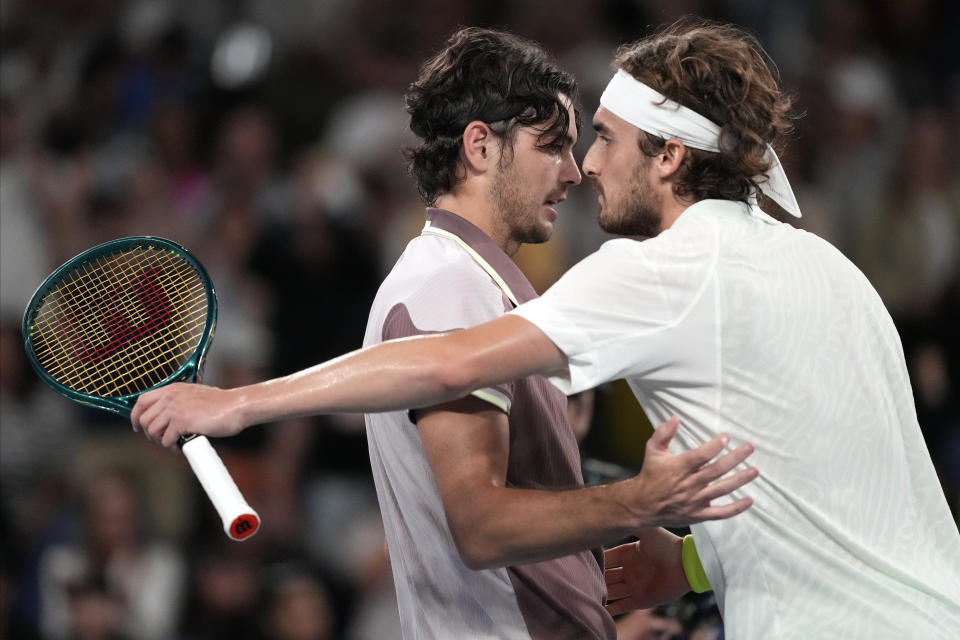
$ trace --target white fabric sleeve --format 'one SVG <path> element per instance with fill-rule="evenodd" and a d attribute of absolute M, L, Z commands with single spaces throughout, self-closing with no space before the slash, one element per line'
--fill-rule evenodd
<path fill-rule="evenodd" d="M 709 247 L 689 247 L 677 253 L 672 242 L 638 241 L 620 239 L 607 242 L 599 250 L 573 267 L 540 298 L 520 306 L 512 312 L 532 323 L 547 335 L 568 358 L 568 377 L 551 377 L 550 382 L 569 395 L 625 376 L 642 376 L 651 382 L 675 382 L 681 376 L 691 382 L 697 378 L 701 349 L 713 349 L 713 306 L 701 304 L 712 267 Z"/>

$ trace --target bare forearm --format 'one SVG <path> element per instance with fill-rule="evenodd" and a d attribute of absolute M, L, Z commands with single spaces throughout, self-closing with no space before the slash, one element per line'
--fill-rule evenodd
<path fill-rule="evenodd" d="M 447 384 L 442 366 L 442 349 L 431 348 L 431 344 L 413 344 L 430 340 L 425 338 L 388 342 L 369 349 L 359 350 L 293 374 L 233 390 L 234 401 L 246 426 L 283 419 L 328 413 L 376 412 L 423 406 L 456 397 L 464 392 Z"/>
<path fill-rule="evenodd" d="M 637 478 L 610 485 L 556 492 L 497 487 L 488 489 L 483 496 L 475 496 L 460 513 L 448 513 L 461 554 L 467 564 L 473 568 L 486 568 L 534 562 L 558 557 L 621 539 L 649 525 L 649 516 L 637 505 Z"/>
<path fill-rule="evenodd" d="M 286 418 L 323 413 L 375 412 L 422 407 L 461 397 L 473 390 L 537 373 L 549 373 L 566 366 L 566 359 L 541 332 L 523 319 L 509 316 L 472 329 L 434 336 L 424 336 L 388 342 L 370 348 L 359 350 L 289 376 L 237 389 L 231 392 L 245 426 Z"/>

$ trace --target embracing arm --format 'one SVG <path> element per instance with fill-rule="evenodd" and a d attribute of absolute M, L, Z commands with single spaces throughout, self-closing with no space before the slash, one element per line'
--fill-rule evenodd
<path fill-rule="evenodd" d="M 566 357 L 548 337 L 531 323 L 514 315 L 507 315 L 476 327 L 444 334 L 401 339 L 359 350 L 291 375 L 235 389 L 225 390 L 199 385 L 174 384 L 143 394 L 130 415 L 134 430 L 142 430 L 151 440 L 172 447 L 181 433 L 194 433 L 213 436 L 233 435 L 249 426 L 289 418 L 326 413 L 357 412 L 376 412 L 427 406 L 461 397 L 473 390 L 538 373 L 548 375 L 567 370 Z"/>
<path fill-rule="evenodd" d="M 509 453 L 509 427 L 507 415 L 472 396 L 417 412 L 421 439 L 438 487 L 451 533 L 464 564 L 474 570 L 539 561 L 569 554 L 627 535 L 640 523 L 641 517 L 635 508 L 636 496 L 631 495 L 629 482 L 598 488 L 566 490 L 540 490 L 506 487 Z"/>
<path fill-rule="evenodd" d="M 754 468 L 717 480 L 749 455 L 753 448 L 747 444 L 710 462 L 722 452 L 726 439 L 721 436 L 695 450 L 674 457 L 667 448 L 679 425 L 675 418 L 659 427 L 649 442 L 642 472 L 638 476 L 618 483 L 596 487 L 549 491 L 505 487 L 509 449 L 509 428 L 505 414 L 474 398 L 466 398 L 418 412 L 418 424 L 426 455 L 433 471 L 453 538 L 466 566 L 476 569 L 533 562 L 566 555 L 618 539 L 651 526 L 729 517 L 751 506 L 749 497 L 724 506 L 710 506 L 710 501 L 739 487 L 756 477 Z"/>
<path fill-rule="evenodd" d="M 508 315 L 477 327 L 440 335 L 402 339 L 360 350 L 292 375 L 228 391 L 197 384 L 174 384 L 146 393 L 138 401 L 130 417 L 134 429 L 143 430 L 149 439 L 172 448 L 181 433 L 229 437 L 254 424 L 320 413 L 384 411 L 440 404 L 466 395 L 471 391 L 536 373 L 557 374 L 566 371 L 566 357 L 537 327 L 522 318 Z M 643 470 L 638 477 L 605 488 L 560 492 L 530 492 L 519 497 L 538 500 L 535 512 L 530 502 L 516 501 L 502 522 L 512 532 L 550 521 L 551 554 L 580 549 L 651 526 L 681 526 L 700 521 L 731 517 L 752 505 L 750 497 L 716 507 L 709 503 L 757 477 L 754 467 L 720 479 L 753 451 L 748 443 L 712 462 L 730 440 L 724 433 L 698 448 L 675 456 L 666 448 L 678 429 L 676 419 L 658 428 L 647 447 Z M 505 552 L 532 559 L 537 556 L 532 550 L 547 542 L 542 534 L 529 530 L 529 536 Z M 571 514 L 589 509 L 599 520 L 587 523 L 584 518 L 570 519 Z M 486 550 L 478 552 L 478 564 L 489 562 Z M 491 529 L 493 538 L 505 532 Z M 618 516 L 603 522 L 615 510 Z M 492 556 L 502 558 L 502 548 Z"/>

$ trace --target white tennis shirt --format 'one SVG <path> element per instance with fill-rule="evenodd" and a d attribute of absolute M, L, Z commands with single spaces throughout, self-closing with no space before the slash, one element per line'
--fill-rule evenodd
<path fill-rule="evenodd" d="M 570 270 L 543 296 L 513 311 L 539 327 L 569 358 L 569 378 L 550 380 L 568 394 L 624 377 L 655 425 L 676 413 L 682 421 L 674 450 L 690 450 L 724 431 L 732 435 L 731 448 L 749 440 L 757 449 L 748 462 L 761 470 L 758 479 L 733 495 L 752 495 L 756 504 L 739 517 L 693 526 L 695 542 L 721 608 L 727 637 L 734 639 L 960 638 L 960 538 L 920 432 L 899 337 L 886 309 L 864 275 L 828 242 L 730 201 L 706 200 L 689 207 L 670 228 L 648 242 L 614 239 Z"/>

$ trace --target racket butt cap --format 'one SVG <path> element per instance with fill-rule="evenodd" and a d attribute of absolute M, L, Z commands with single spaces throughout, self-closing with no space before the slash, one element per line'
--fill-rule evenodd
<path fill-rule="evenodd" d="M 250 538 L 259 530 L 260 522 L 258 515 L 252 512 L 239 515 L 225 528 L 225 532 L 232 540 L 241 541 Z"/>

